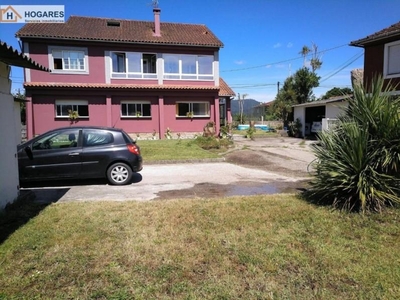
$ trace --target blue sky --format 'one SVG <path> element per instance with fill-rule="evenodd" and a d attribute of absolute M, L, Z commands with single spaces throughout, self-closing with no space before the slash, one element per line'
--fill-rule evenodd
<path fill-rule="evenodd" d="M 282 84 L 287 77 L 303 66 L 303 58 L 298 54 L 304 45 L 311 47 L 312 43 L 317 44 L 323 63 L 322 68 L 317 72 L 321 79 L 319 88 L 313 89 L 317 98 L 333 87 L 350 87 L 350 70 L 363 67 L 363 49 L 347 46 L 350 42 L 364 37 L 400 21 L 399 13 L 400 1 L 394 0 L 247 0 L 158 0 L 161 11 L 161 22 L 170 22 L 204 24 L 225 44 L 220 53 L 220 74 L 236 93 L 245 94 L 250 98 L 263 102 L 272 101 L 276 95 L 278 81 Z M 149 21 L 154 19 L 150 0 L 123 0 L 113 1 L 41 0 L 19 1 L 13 0 L 1 5 L 65 5 L 66 20 L 71 15 L 120 18 Z M 0 39 L 15 48 L 20 49 L 14 33 L 24 24 L 0 24 Z M 13 91 L 22 87 L 23 77 L 22 68 L 12 68 Z"/>

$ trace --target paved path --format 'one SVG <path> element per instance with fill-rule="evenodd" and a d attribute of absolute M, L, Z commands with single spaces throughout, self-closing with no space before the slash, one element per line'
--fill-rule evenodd
<path fill-rule="evenodd" d="M 215 188 L 218 186 L 228 194 L 235 195 L 231 190 L 239 185 L 248 186 L 252 186 L 256 190 L 263 186 L 273 183 L 278 183 L 282 185 L 283 183 L 292 184 L 298 182 L 297 178 L 278 175 L 274 173 L 265 171 L 242 167 L 234 164 L 223 162 L 216 163 L 197 163 L 150 165 L 145 166 L 141 172 L 135 175 L 132 184 L 125 186 L 112 186 L 102 182 L 99 184 L 89 182 L 87 185 L 56 185 L 44 188 L 40 187 L 25 189 L 34 191 L 36 195 L 37 201 L 51 201 L 51 199 L 58 198 L 56 201 L 60 202 L 75 201 L 97 201 L 101 200 L 114 201 L 124 201 L 128 200 L 145 201 L 159 198 L 160 193 L 168 191 L 174 191 L 175 197 L 182 197 L 193 193 L 189 192 L 197 186 L 201 185 L 202 189 L 196 191 L 197 194 L 201 193 L 203 189 L 205 195 L 210 195 L 206 190 L 207 186 Z"/>
<path fill-rule="evenodd" d="M 125 186 L 111 186 L 104 180 L 96 180 L 63 184 L 57 183 L 45 188 L 41 187 L 23 189 L 24 194 L 32 190 L 36 196 L 36 201 L 51 202 L 86 201 L 127 201 L 131 200 L 140 201 L 159 199 L 205 197 L 216 197 L 286 192 L 292 192 L 304 185 L 304 181 L 308 176 L 307 167 L 314 157 L 309 148 L 310 141 L 304 142 L 298 139 L 278 138 L 266 138 L 253 141 L 244 139 L 235 140 L 236 149 L 243 147 L 261 153 L 273 154 L 274 163 L 269 165 L 265 164 L 263 168 L 258 168 L 225 162 L 158 164 L 145 164 L 143 170 L 134 176 L 132 184 Z M 283 168 L 273 170 L 272 164 L 277 164 Z M 289 172 L 282 172 L 282 170 L 289 170 Z M 239 157 L 242 152 L 238 152 Z"/>

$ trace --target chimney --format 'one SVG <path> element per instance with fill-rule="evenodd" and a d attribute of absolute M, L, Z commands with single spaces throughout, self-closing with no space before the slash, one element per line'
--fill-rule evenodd
<path fill-rule="evenodd" d="M 155 28 L 154 31 L 153 36 L 159 37 L 161 36 L 160 27 L 160 11 L 162 11 L 158 8 L 155 8 L 153 9 L 154 15 Z"/>

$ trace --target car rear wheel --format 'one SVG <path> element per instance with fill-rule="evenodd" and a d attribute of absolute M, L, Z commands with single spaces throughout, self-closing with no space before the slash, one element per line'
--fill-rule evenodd
<path fill-rule="evenodd" d="M 109 182 L 114 185 L 124 185 L 129 183 L 132 177 L 132 171 L 130 167 L 127 164 L 123 163 L 115 163 L 108 168 L 107 173 L 107 177 Z"/>

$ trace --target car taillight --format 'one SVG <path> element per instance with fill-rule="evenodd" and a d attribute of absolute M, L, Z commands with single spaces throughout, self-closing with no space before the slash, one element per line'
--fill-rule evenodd
<path fill-rule="evenodd" d="M 133 144 L 127 144 L 128 150 L 132 153 L 138 155 L 140 155 L 140 152 L 139 147 Z"/>

